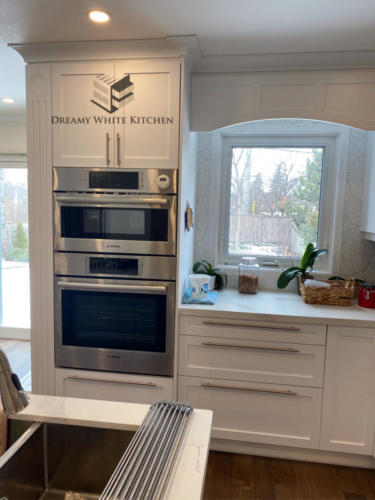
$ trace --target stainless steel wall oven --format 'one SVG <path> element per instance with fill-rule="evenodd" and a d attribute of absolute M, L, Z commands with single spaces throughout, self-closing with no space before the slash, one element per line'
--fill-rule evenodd
<path fill-rule="evenodd" d="M 158 257 L 96 254 L 55 253 L 55 358 L 56 366 L 86 369 L 171 376 L 173 372 L 173 354 L 175 303 L 175 282 L 161 280 L 161 274 L 171 279 L 175 278 L 175 259 L 168 257 Z M 138 280 L 139 276 L 153 279 Z"/>
<path fill-rule="evenodd" d="M 176 268 L 177 171 L 149 169 L 140 170 L 54 167 L 54 194 L 55 334 L 55 365 L 59 367 L 169 376 L 173 376 L 173 356 L 175 320 Z"/>
<path fill-rule="evenodd" d="M 177 171 L 150 169 L 134 171 L 80 168 L 61 168 L 54 168 L 54 246 L 57 251 L 114 252 L 143 254 L 176 255 L 176 249 Z"/>

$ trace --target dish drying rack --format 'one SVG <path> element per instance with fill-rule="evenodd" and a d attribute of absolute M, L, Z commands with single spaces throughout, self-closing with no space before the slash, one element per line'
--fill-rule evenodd
<path fill-rule="evenodd" d="M 101 495 L 99 500 L 134 500 L 138 499 L 147 500 L 162 499 L 164 495 L 185 434 L 193 411 L 192 405 L 186 402 L 176 402 L 165 400 L 152 404 L 144 420 L 134 436 Z"/>

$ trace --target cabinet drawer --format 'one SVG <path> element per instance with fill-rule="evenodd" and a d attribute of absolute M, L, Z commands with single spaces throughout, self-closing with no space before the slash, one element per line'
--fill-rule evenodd
<path fill-rule="evenodd" d="M 55 381 L 56 395 L 61 396 L 103 400 L 124 402 L 141 403 L 150 404 L 162 399 L 172 399 L 172 378 L 142 376 L 107 373 L 61 369 L 55 369 Z"/>
<path fill-rule="evenodd" d="M 326 341 L 326 325 L 314 325 L 294 323 L 272 322 L 246 320 L 228 319 L 219 319 L 212 317 L 188 316 L 180 315 L 179 324 L 179 333 L 184 335 L 221 337 L 229 339 L 244 339 L 264 341 L 285 342 L 290 342 L 302 344 L 321 345 L 325 345 Z"/>
<path fill-rule="evenodd" d="M 179 399 L 191 402 L 195 407 L 213 410 L 213 437 L 234 440 L 308 448 L 318 448 L 319 438 L 322 389 L 242 382 L 231 382 L 214 379 L 180 376 L 179 381 Z"/>
<path fill-rule="evenodd" d="M 325 347 L 310 345 L 286 343 L 264 342 L 253 340 L 233 340 L 211 337 L 202 337 L 181 335 L 179 339 L 179 371 L 180 375 L 218 378 L 248 381 L 321 387 L 323 386 Z"/>

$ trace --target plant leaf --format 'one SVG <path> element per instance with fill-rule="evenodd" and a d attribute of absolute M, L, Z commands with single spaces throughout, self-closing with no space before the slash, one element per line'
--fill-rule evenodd
<path fill-rule="evenodd" d="M 310 255 L 307 261 L 305 270 L 305 272 L 308 267 L 312 268 L 309 270 L 311 271 L 315 263 L 315 261 L 319 256 L 328 252 L 328 250 L 326 249 L 314 249 L 312 253 L 310 253 Z"/>
<path fill-rule="evenodd" d="M 301 259 L 301 268 L 305 270 L 307 266 L 308 261 L 311 254 L 315 249 L 314 245 L 311 243 L 309 243 L 306 247 L 305 251 Z"/>
<path fill-rule="evenodd" d="M 193 269 L 193 273 L 198 274 L 200 273 L 200 271 L 202 264 L 201 262 L 196 262 L 193 266 L 192 271 Z"/>
<path fill-rule="evenodd" d="M 203 260 L 194 264 L 193 269 L 193 273 L 198 274 L 210 274 L 208 271 L 208 265 L 207 261 Z"/>
<path fill-rule="evenodd" d="M 215 287 L 213 287 L 217 290 L 219 290 L 223 288 L 223 277 L 221 275 L 217 274 L 215 276 Z"/>
<path fill-rule="evenodd" d="M 278 288 L 281 289 L 285 288 L 290 282 L 295 277 L 300 274 L 304 274 L 304 270 L 302 268 L 298 267 L 292 267 L 288 269 L 287 269 L 283 272 L 281 274 L 278 279 L 277 284 Z"/>

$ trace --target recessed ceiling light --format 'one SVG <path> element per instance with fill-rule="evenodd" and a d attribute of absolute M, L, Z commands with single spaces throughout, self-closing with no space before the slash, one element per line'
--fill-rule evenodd
<path fill-rule="evenodd" d="M 11 104 L 15 102 L 16 101 L 12 98 L 4 97 L 3 99 L 2 97 L 2 102 L 9 104 Z"/>
<path fill-rule="evenodd" d="M 99 23 L 104 23 L 109 21 L 110 17 L 110 16 L 107 12 L 99 10 L 94 10 L 89 12 L 89 18 L 93 21 Z"/>

